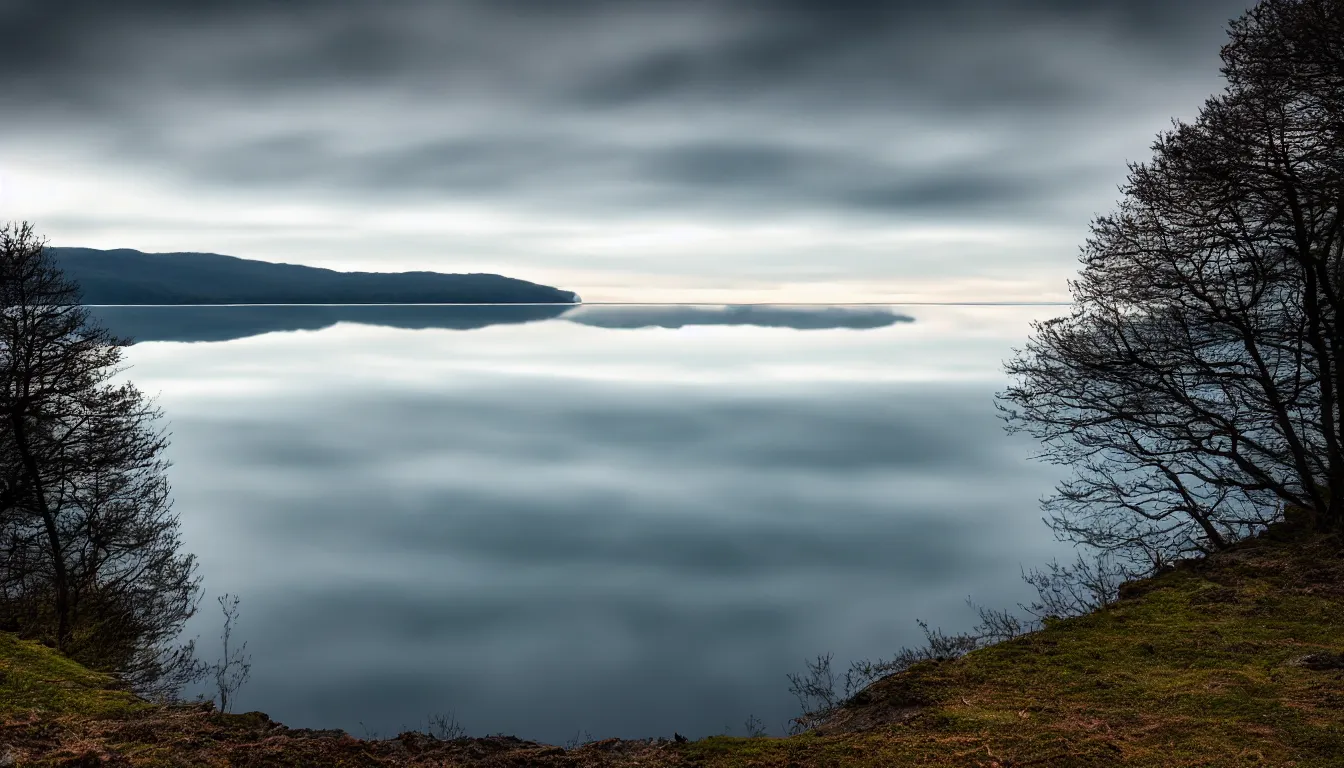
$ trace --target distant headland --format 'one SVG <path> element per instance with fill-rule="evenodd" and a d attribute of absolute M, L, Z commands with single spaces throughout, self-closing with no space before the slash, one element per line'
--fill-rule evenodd
<path fill-rule="evenodd" d="M 449 274 L 423 271 L 393 273 L 343 272 L 307 266 L 249 260 L 220 254 L 187 252 L 146 253 L 130 249 L 103 250 L 74 247 L 49 247 L 62 271 L 81 287 L 84 303 L 100 305 L 303 304 L 444 304 L 499 303 L 578 304 L 581 298 L 575 293 L 518 279 L 483 273 Z"/>

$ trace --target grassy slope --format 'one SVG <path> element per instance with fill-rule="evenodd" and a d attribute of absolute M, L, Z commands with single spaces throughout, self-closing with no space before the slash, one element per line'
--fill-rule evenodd
<path fill-rule="evenodd" d="M 113 678 L 91 671 L 39 644 L 19 640 L 7 633 L 0 633 L 0 718 L 7 720 L 17 717 L 58 715 L 65 716 L 120 717 L 148 706 L 129 693 L 117 690 Z"/>
<path fill-rule="evenodd" d="M 118 765 L 462 765 L 949 766 L 1338 766 L 1344 764 L 1344 572 L 1344 545 L 1336 538 L 1309 537 L 1291 541 L 1269 536 L 1242 545 L 1234 551 L 1125 588 L 1126 598 L 1108 611 L 1053 623 L 1040 632 L 951 661 L 926 664 L 876 683 L 815 733 L 787 739 L 712 738 L 684 745 L 609 740 L 571 751 L 503 738 L 439 741 L 410 735 L 382 741 L 360 741 L 338 733 L 289 730 L 258 714 L 221 716 L 200 707 L 152 708 L 103 687 L 108 681 L 42 649 L 0 635 L 0 744 L 14 744 L 22 764 L 55 764 L 78 755 L 99 756 Z"/>

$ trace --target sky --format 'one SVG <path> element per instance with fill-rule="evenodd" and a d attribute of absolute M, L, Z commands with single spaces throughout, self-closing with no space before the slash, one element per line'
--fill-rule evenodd
<path fill-rule="evenodd" d="M 1128 162 L 1145 160 L 1153 138 L 1176 118 L 1189 120 L 1221 85 L 1218 55 L 1229 19 L 1243 12 L 1250 0 L 469 0 L 199 0 L 0 0 L 0 89 L 6 105 L 0 125 L 0 221 L 30 220 L 52 245 L 206 252 L 345 270 L 494 272 L 575 290 L 587 301 L 762 302 L 1064 301 L 1090 221 L 1115 207 Z"/>

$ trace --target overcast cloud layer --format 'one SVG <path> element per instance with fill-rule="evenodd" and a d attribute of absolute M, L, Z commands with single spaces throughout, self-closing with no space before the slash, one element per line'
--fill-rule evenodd
<path fill-rule="evenodd" d="M 1113 207 L 1127 160 L 1145 159 L 1152 137 L 1174 117 L 1192 118 L 1204 98 L 1221 87 L 1217 55 L 1228 19 L 1243 11 L 1249 0 L 970 0 L 861 2 L 844 0 L 360 2 L 0 0 L 0 90 L 7 106 L 0 127 L 0 219 L 30 218 L 58 245 L 204 251 L 338 268 L 498 272 L 575 289 L 588 300 L 1060 300 L 1090 217 Z"/>

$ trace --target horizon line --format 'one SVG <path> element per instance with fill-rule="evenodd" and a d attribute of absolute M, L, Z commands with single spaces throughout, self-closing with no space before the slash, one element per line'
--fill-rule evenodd
<path fill-rule="evenodd" d="M 700 306 L 715 307 L 738 306 L 807 306 L 830 307 L 863 306 L 1071 306 L 1072 302 L 1012 302 L 974 301 L 952 302 L 919 301 L 853 302 L 639 302 L 441 302 L 437 303 L 411 302 L 319 302 L 287 303 L 184 303 L 162 304 L 80 304 L 87 307 L 222 307 L 321 306 L 433 306 L 437 307 L 456 306 L 545 306 L 549 307 L 616 306 Z"/>

